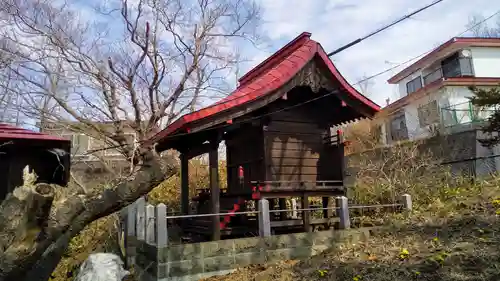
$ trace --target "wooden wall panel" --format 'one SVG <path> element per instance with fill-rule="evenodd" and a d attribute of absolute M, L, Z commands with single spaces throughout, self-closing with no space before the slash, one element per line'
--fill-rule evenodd
<path fill-rule="evenodd" d="M 289 111 L 285 111 L 272 115 L 264 131 L 265 143 L 266 171 L 266 178 L 270 181 L 280 181 L 295 182 L 308 181 L 312 182 L 319 181 L 325 181 L 342 180 L 340 167 L 341 163 L 337 147 L 326 144 L 324 138 L 329 136 L 329 129 L 316 120 L 318 115 L 313 106 L 302 106 Z"/>
<path fill-rule="evenodd" d="M 261 181 L 265 179 L 264 166 L 264 154 L 262 129 L 258 126 L 244 126 L 244 127 L 232 133 L 230 137 L 226 140 L 227 154 L 228 189 L 228 193 L 248 194 L 252 193 L 250 181 Z M 244 184 L 242 187 L 238 177 L 238 170 L 239 166 L 242 166 L 244 170 Z"/>

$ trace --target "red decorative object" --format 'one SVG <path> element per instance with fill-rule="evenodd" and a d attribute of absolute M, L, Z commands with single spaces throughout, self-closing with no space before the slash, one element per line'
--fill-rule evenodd
<path fill-rule="evenodd" d="M 244 170 L 242 166 L 239 166 L 238 169 L 238 177 L 240 181 L 243 180 L 244 176 Z"/>
<path fill-rule="evenodd" d="M 252 194 L 252 199 L 256 200 L 260 199 L 260 192 L 256 192 Z"/>

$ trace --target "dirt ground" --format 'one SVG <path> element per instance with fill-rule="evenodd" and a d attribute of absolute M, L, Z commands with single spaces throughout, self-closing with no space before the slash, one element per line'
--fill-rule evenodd
<path fill-rule="evenodd" d="M 256 266 L 241 269 L 231 275 L 210 278 L 203 281 L 242 281 L 246 280 L 267 281 L 276 280 L 280 281 L 347 280 L 359 281 L 428 280 L 464 281 L 481 280 L 500 280 L 500 222 L 496 214 L 496 208 L 490 205 L 478 210 L 467 210 L 441 218 L 430 218 L 426 216 L 416 216 L 410 220 L 394 221 L 389 227 L 374 229 L 368 242 L 352 245 L 345 245 L 337 249 L 331 250 L 305 261 L 284 261 L 279 264 Z"/>

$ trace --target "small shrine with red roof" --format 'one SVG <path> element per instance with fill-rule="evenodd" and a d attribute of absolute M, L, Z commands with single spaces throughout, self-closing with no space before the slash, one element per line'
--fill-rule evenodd
<path fill-rule="evenodd" d="M 12 192 L 14 188 L 23 184 L 23 171 L 26 166 L 29 166 L 30 170 L 35 172 L 37 176 L 37 182 L 53 184 L 64 186 L 68 183 L 70 172 L 70 153 L 71 145 L 70 141 L 59 137 L 33 131 L 0 123 L 0 201 L 2 201 L 8 193 Z"/>
<path fill-rule="evenodd" d="M 183 232 L 202 234 L 217 240 L 224 236 L 247 235 L 259 228 L 254 216 L 232 216 L 230 212 L 243 211 L 261 198 L 269 198 L 271 208 L 286 209 L 286 198 L 302 198 L 302 208 L 308 208 L 311 197 L 322 198 L 323 206 L 330 206 L 333 197 L 345 194 L 344 181 L 344 146 L 341 133 L 331 128 L 358 119 L 371 117 L 381 108 L 350 85 L 340 73 L 319 43 L 311 39 L 311 33 L 303 33 L 240 78 L 238 88 L 226 98 L 210 106 L 183 116 L 159 133 L 153 138 L 159 151 L 174 149 L 181 153 L 181 212 L 188 215 L 190 201 L 198 202 L 197 213 L 228 214 L 201 219 L 191 218 L 182 223 Z M 190 199 L 188 181 L 188 159 L 205 153 L 209 153 L 210 177 L 210 187 Z M 325 211 L 322 219 L 312 220 L 308 212 L 304 212 L 301 219 L 291 218 L 287 212 L 276 213 L 271 219 L 272 230 L 276 233 L 298 228 L 309 232 L 314 224 L 329 227 L 333 212 Z M 218 162 L 218 147 L 223 140 L 226 146 L 227 166 L 227 189 L 222 192 L 219 187 Z"/>

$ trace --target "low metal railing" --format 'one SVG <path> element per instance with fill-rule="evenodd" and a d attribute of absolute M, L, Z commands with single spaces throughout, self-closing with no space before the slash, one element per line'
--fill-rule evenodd
<path fill-rule="evenodd" d="M 347 197 L 341 196 L 335 198 L 335 206 L 329 207 L 300 208 L 294 207 L 291 209 L 281 209 L 271 210 L 269 204 L 269 200 L 265 199 L 258 200 L 258 210 L 229 212 L 224 212 L 205 214 L 171 215 L 167 215 L 167 207 L 164 203 L 154 206 L 148 203 L 142 198 L 133 204 L 123 209 L 121 213 L 122 221 L 125 225 L 125 232 L 128 237 L 133 236 L 150 244 L 160 247 L 166 246 L 169 242 L 169 228 L 167 220 L 186 219 L 190 218 L 215 217 L 215 223 L 221 216 L 252 215 L 257 215 L 259 236 L 265 237 L 271 235 L 272 224 L 277 221 L 271 221 L 270 214 L 287 212 L 292 214 L 292 217 L 297 217 L 297 213 L 302 213 L 302 219 L 306 230 L 310 226 L 311 212 L 333 210 L 335 211 L 339 229 L 347 229 L 351 228 L 350 210 L 391 207 L 396 207 L 401 210 L 412 211 L 412 200 L 410 195 L 404 194 L 397 203 L 390 204 L 368 205 L 355 205 L 349 206 Z M 291 206 L 297 206 L 295 203 Z"/>

